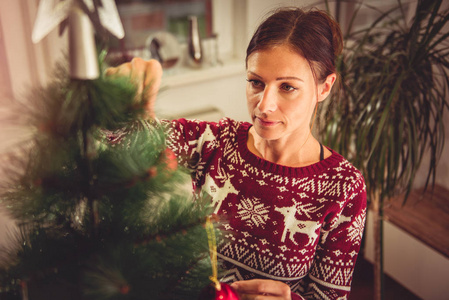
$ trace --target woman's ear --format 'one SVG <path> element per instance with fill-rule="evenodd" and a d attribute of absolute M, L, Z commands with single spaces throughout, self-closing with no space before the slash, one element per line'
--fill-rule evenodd
<path fill-rule="evenodd" d="M 318 98 L 318 102 L 325 100 L 330 93 L 333 86 L 336 80 L 337 76 L 335 73 L 331 73 L 333 74 L 328 75 L 325 81 L 319 85 L 318 93 L 319 92 Z"/>

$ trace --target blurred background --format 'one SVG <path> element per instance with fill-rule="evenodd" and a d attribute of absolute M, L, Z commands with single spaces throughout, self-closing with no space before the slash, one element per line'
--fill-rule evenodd
<path fill-rule="evenodd" d="M 245 90 L 245 56 L 246 46 L 257 25 L 272 9 L 282 6 L 316 7 L 325 8 L 324 2 L 301 0 L 291 1 L 265 0 L 115 0 L 125 31 L 125 38 L 121 40 L 110 38 L 108 60 L 112 64 L 119 64 L 137 56 L 145 59 L 158 58 L 164 66 L 164 76 L 156 108 L 158 116 L 164 118 L 186 117 L 215 121 L 225 116 L 239 120 L 249 121 L 246 107 Z M 14 1 L 0 0 L 0 159 L 12 147 L 29 136 L 29 129 L 17 126 L 20 117 L 10 111 L 13 104 L 27 96 L 30 87 L 47 83 L 50 79 L 55 64 L 62 59 L 67 52 L 67 31 L 61 35 L 54 29 L 47 37 L 37 44 L 32 44 L 31 37 L 39 0 L 20 0 Z M 399 294 L 391 294 L 390 299 L 447 299 L 449 292 L 447 282 L 449 267 L 449 249 L 437 249 L 428 245 L 415 235 L 386 221 L 385 248 L 385 270 L 394 287 L 387 285 L 387 289 L 397 289 Z M 362 252 L 363 261 L 354 280 L 354 292 L 351 299 L 370 299 L 371 278 L 368 274 L 372 257 L 372 244 L 369 231 L 365 235 L 365 247 Z M 354 1 L 329 1 L 329 10 L 339 21 L 343 30 L 348 26 L 349 20 L 356 6 Z M 449 189 L 449 151 L 447 145 L 436 173 L 436 184 Z M 377 17 L 374 9 L 361 9 L 353 27 L 367 26 Z M 0 245 L 4 245 L 8 233 L 14 225 L 3 212 L 0 202 Z M 381 10 L 385 10 L 397 4 L 397 0 L 365 0 L 364 2 Z M 426 174 L 418 174 L 415 183 L 417 188 L 423 185 Z M 415 1 L 402 1 L 405 9 L 413 12 Z M 447 114 L 444 123 L 449 124 Z"/>

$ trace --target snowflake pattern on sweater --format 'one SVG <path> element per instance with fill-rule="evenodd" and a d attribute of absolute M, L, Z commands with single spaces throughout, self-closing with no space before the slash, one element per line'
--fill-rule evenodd
<path fill-rule="evenodd" d="M 229 271 L 223 281 L 230 281 L 260 278 L 278 280 L 287 283 L 299 299 L 347 299 L 350 289 L 354 267 L 361 242 L 366 213 L 366 193 L 364 180 L 359 171 L 340 155 L 333 151 L 331 156 L 315 164 L 297 169 L 275 164 L 260 158 L 249 151 L 246 144 L 250 123 L 240 122 L 226 118 L 217 123 L 183 119 L 161 122 L 168 132 L 167 145 L 177 154 L 180 164 L 192 170 L 194 188 L 210 195 L 214 205 L 215 213 L 225 216 L 227 221 L 224 225 L 225 241 L 219 246 L 218 254 Z"/>

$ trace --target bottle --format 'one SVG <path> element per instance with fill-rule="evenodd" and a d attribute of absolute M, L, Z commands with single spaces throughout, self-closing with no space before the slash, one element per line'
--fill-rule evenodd
<path fill-rule="evenodd" d="M 190 66 L 195 67 L 200 67 L 202 63 L 203 59 L 203 52 L 201 38 L 199 32 L 198 21 L 196 16 L 189 16 L 188 20 L 189 20 L 188 43 L 188 62 Z"/>

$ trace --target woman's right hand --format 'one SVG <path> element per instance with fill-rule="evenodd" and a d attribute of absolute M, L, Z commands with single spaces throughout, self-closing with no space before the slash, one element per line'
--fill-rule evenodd
<path fill-rule="evenodd" d="M 113 67 L 106 69 L 106 76 L 112 76 L 116 75 L 121 76 L 129 76 L 132 82 L 136 84 L 137 90 L 137 97 L 136 101 L 141 101 L 146 100 L 147 104 L 145 107 L 147 117 L 155 118 L 154 107 L 156 99 L 160 86 L 163 72 L 161 64 L 157 60 L 153 59 L 147 61 L 137 57 L 135 57 L 130 62 L 124 63 L 116 67 Z"/>

